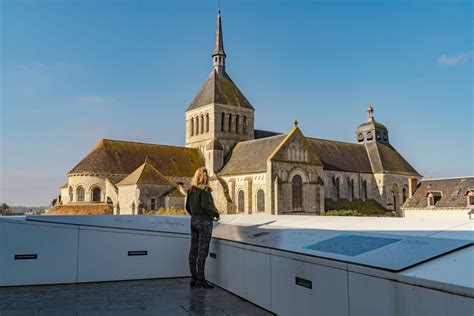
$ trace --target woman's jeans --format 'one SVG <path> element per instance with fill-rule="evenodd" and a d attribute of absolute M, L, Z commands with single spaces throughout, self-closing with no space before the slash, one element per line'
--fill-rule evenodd
<path fill-rule="evenodd" d="M 208 255 L 209 249 L 210 240 L 212 232 L 213 225 L 213 221 L 212 217 L 205 215 L 193 215 L 191 219 L 191 246 L 189 254 L 189 259 L 190 271 L 193 279 L 198 280 L 204 280 L 205 261 Z"/>

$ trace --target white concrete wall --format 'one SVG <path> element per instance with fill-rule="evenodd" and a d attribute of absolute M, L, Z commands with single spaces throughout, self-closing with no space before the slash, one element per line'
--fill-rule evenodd
<path fill-rule="evenodd" d="M 431 209 L 403 209 L 402 207 L 403 212 L 403 216 L 409 218 L 419 218 L 442 219 L 452 219 L 459 220 L 474 219 L 474 214 L 469 214 L 474 211 L 466 208 L 462 209 L 439 209 L 435 208 Z"/>

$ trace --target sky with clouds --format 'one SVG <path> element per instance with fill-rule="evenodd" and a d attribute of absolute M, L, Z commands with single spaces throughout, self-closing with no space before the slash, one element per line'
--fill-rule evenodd
<path fill-rule="evenodd" d="M 221 4 L 228 72 L 254 106 L 257 128 L 283 132 L 290 130 L 294 119 L 298 119 L 303 133 L 313 137 L 353 142 L 355 128 L 366 120 L 366 105 L 373 104 L 376 119 L 388 126 L 392 143 L 424 177 L 445 177 L 474 175 L 473 84 L 473 1 L 397 1 L 223 0 Z M 59 186 L 66 182 L 66 173 L 103 138 L 180 145 L 184 144 L 184 111 L 210 73 L 216 18 L 216 1 L 61 0 L 2 0 L 1 4 L 0 201 L 15 205 L 47 205 L 59 192 Z"/>

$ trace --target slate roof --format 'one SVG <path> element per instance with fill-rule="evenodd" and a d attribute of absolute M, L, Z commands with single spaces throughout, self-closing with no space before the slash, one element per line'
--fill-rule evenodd
<path fill-rule="evenodd" d="M 187 111 L 199 108 L 214 103 L 223 104 L 241 108 L 254 109 L 248 100 L 231 79 L 226 72 L 218 72 L 213 69 L 210 75 L 188 108 Z"/>
<path fill-rule="evenodd" d="M 397 150 L 390 145 L 376 142 L 373 142 L 367 145 L 368 150 L 372 163 L 379 157 L 379 163 L 376 163 L 377 167 L 373 166 L 374 173 L 386 172 L 387 173 L 400 174 L 421 177 L 421 176 L 403 157 Z M 374 154 L 375 151 L 369 149 L 369 145 L 377 148 L 378 156 Z"/>
<path fill-rule="evenodd" d="M 161 145 L 114 140 L 102 139 L 89 154 L 76 165 L 68 174 L 81 173 L 90 173 L 117 174 L 128 175 L 138 168 L 145 160 L 147 155 L 151 164 L 163 175 L 169 177 L 192 177 L 197 168 L 204 166 L 204 160 L 198 149 Z"/>
<path fill-rule="evenodd" d="M 255 128 L 254 133 L 254 138 L 257 139 L 268 137 L 272 136 L 281 135 L 282 133 L 275 132 L 262 130 L 256 130 Z"/>
<path fill-rule="evenodd" d="M 178 188 L 174 188 L 163 196 L 168 197 L 185 197 L 185 195 L 181 193 L 179 189 Z"/>
<path fill-rule="evenodd" d="M 441 192 L 441 199 L 436 204 L 434 208 L 467 208 L 467 198 L 464 194 L 469 190 L 474 189 L 474 177 L 459 177 L 461 178 L 441 179 L 434 179 L 421 181 L 413 196 L 407 200 L 403 206 L 403 208 L 428 208 L 427 201 L 427 195 L 430 191 L 435 192 Z"/>
<path fill-rule="evenodd" d="M 367 173 L 372 173 L 372 168 L 364 145 L 327 140 L 312 138 L 307 137 L 316 155 L 323 164 L 323 170 L 343 171 Z"/>
<path fill-rule="evenodd" d="M 265 172 L 267 169 L 267 158 L 271 155 L 273 151 L 283 140 L 286 136 L 286 134 L 279 135 L 248 141 L 238 143 L 234 148 L 224 167 L 219 173 L 219 175 L 230 175 L 250 173 Z"/>
<path fill-rule="evenodd" d="M 151 164 L 147 158 L 143 164 L 117 184 L 118 186 L 138 184 L 145 185 L 166 185 L 173 186 L 173 184 L 163 175 L 155 168 Z"/>
<path fill-rule="evenodd" d="M 420 177 L 418 172 L 391 146 L 375 142 L 369 143 L 366 145 L 362 144 L 350 143 L 306 137 L 314 153 L 323 165 L 324 170 L 341 171 L 364 173 L 392 173 Z M 232 152 L 226 164 L 219 174 L 222 175 L 232 175 L 250 173 L 262 172 L 266 171 L 266 162 L 270 155 L 284 139 L 287 134 L 281 134 L 238 143 Z M 267 133 L 270 135 L 277 133 L 263 131 L 260 135 Z"/>

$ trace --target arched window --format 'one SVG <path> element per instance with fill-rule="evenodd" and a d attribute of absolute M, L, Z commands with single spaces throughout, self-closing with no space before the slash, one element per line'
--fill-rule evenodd
<path fill-rule="evenodd" d="M 206 114 L 206 133 L 209 132 L 209 114 Z"/>
<path fill-rule="evenodd" d="M 406 203 L 405 202 L 407 198 L 407 189 L 404 187 L 403 186 L 402 193 L 402 203 Z"/>
<path fill-rule="evenodd" d="M 247 118 L 245 115 L 243 118 L 243 134 L 246 135 L 247 133 Z"/>
<path fill-rule="evenodd" d="M 232 132 L 232 114 L 229 114 L 228 123 L 228 132 Z"/>
<path fill-rule="evenodd" d="M 368 198 L 368 195 L 367 182 L 365 179 L 363 182 L 363 188 L 362 186 L 363 194 L 363 198 L 364 200 Z"/>
<path fill-rule="evenodd" d="M 245 195 L 243 190 L 240 190 L 238 193 L 238 212 L 243 213 L 245 210 Z"/>
<path fill-rule="evenodd" d="M 221 131 L 224 132 L 225 120 L 225 113 L 222 113 L 221 116 Z"/>
<path fill-rule="evenodd" d="M 264 191 L 263 189 L 259 189 L 257 192 L 257 212 L 264 212 L 265 210 L 265 196 Z"/>
<path fill-rule="evenodd" d="M 366 136 L 366 139 L 369 141 L 373 139 L 373 135 L 372 132 L 368 132 Z"/>
<path fill-rule="evenodd" d="M 336 194 L 336 198 L 340 199 L 339 198 L 341 197 L 340 192 L 340 179 L 337 177 L 336 177 L 334 182 L 335 186 Z"/>
<path fill-rule="evenodd" d="M 359 133 L 357 137 L 358 142 L 363 142 L 364 138 L 363 134 L 361 133 Z"/>
<path fill-rule="evenodd" d="M 239 122 L 240 118 L 239 115 L 236 115 L 235 126 L 235 132 L 238 133 L 239 133 Z"/>
<path fill-rule="evenodd" d="M 200 131 L 199 126 L 199 117 L 196 117 L 195 120 L 195 135 L 198 135 L 199 133 L 199 129 Z"/>
<path fill-rule="evenodd" d="M 92 201 L 95 202 L 100 202 L 101 200 L 101 189 L 99 187 L 95 187 L 94 189 L 93 187 L 92 194 Z"/>
<path fill-rule="evenodd" d="M 69 187 L 69 193 L 68 191 L 69 197 L 69 201 L 72 202 L 73 200 L 73 188 L 71 187 Z"/>
<path fill-rule="evenodd" d="M 300 175 L 294 175 L 292 179 L 292 209 L 295 210 L 300 210 L 302 209 L 303 195 L 303 190 L 302 179 Z"/>
<path fill-rule="evenodd" d="M 350 194 L 351 194 L 350 198 L 353 199 L 355 198 L 355 192 L 354 181 L 352 178 L 349 183 L 350 183 Z"/>
<path fill-rule="evenodd" d="M 201 134 L 204 133 L 204 117 L 202 114 L 200 117 L 200 132 Z"/>
<path fill-rule="evenodd" d="M 190 123 L 191 127 L 190 125 L 190 135 L 193 136 L 194 136 L 194 120 L 195 119 L 191 118 Z"/>
<path fill-rule="evenodd" d="M 78 202 L 82 202 L 85 201 L 85 191 L 83 187 L 81 186 L 79 186 L 76 190 L 76 199 Z"/>

